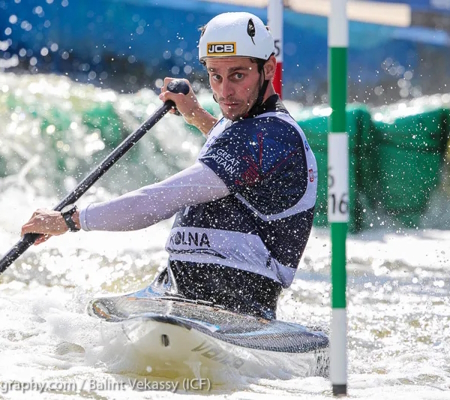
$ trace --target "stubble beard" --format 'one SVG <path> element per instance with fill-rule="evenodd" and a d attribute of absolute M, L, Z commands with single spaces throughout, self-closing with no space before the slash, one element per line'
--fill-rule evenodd
<path fill-rule="evenodd" d="M 221 108 L 220 106 L 223 116 L 226 118 L 232 121 L 236 121 L 241 119 L 243 117 L 249 112 L 256 102 L 258 95 L 259 89 L 257 88 L 254 93 L 250 96 L 246 103 L 246 108 L 242 111 L 237 110 L 236 112 L 230 111 L 226 106 L 222 106 L 226 108 L 224 110 L 221 105 Z"/>

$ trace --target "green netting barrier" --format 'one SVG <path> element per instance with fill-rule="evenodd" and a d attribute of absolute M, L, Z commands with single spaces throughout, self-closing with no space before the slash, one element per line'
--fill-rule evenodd
<path fill-rule="evenodd" d="M 374 171 L 377 179 L 373 198 L 381 208 L 406 226 L 411 227 L 419 226 L 420 219 L 428 204 L 431 194 L 438 186 L 440 182 L 440 171 L 445 154 L 448 137 L 450 116 L 449 109 L 439 108 L 432 110 L 418 110 L 414 114 L 410 108 L 400 111 L 393 107 L 391 113 L 388 107 L 382 115 L 374 113 L 374 134 L 376 153 L 375 167 Z"/>

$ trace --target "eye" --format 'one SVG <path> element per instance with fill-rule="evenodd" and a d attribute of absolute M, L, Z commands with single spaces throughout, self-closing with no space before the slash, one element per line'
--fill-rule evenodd
<path fill-rule="evenodd" d="M 211 76 L 213 80 L 218 81 L 222 80 L 221 79 L 221 76 L 217 74 L 212 74 Z"/>
<path fill-rule="evenodd" d="M 235 72 L 235 78 L 239 80 L 243 79 L 244 78 L 244 74 L 242 73 L 237 72 L 236 74 Z"/>

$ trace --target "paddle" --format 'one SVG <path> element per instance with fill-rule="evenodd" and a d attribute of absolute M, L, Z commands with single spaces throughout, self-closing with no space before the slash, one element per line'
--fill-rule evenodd
<path fill-rule="evenodd" d="M 73 204 L 101 177 L 129 150 L 143 137 L 145 133 L 153 127 L 171 108 L 176 107 L 173 101 L 166 101 L 155 113 L 136 130 L 131 134 L 109 155 L 70 193 L 52 210 L 58 211 L 62 210 L 66 205 Z M 14 245 L 0 261 L 0 273 L 2 273 L 22 254 L 33 244 L 41 234 L 25 234 L 23 238 Z M 189 86 L 185 81 L 179 80 L 173 80 L 168 85 L 167 89 L 171 92 L 189 94 Z"/>

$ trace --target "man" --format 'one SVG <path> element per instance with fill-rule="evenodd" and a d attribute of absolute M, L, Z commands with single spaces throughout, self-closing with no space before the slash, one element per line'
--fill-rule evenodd
<path fill-rule="evenodd" d="M 190 299 L 204 301 L 238 312 L 275 319 L 277 299 L 282 289 L 290 286 L 310 234 L 316 197 L 317 182 L 316 161 L 303 133 L 279 100 L 271 83 L 276 67 L 273 36 L 257 16 L 247 13 L 224 13 L 213 18 L 202 30 L 199 46 L 199 61 L 206 66 L 214 98 L 220 106 L 224 118 L 217 120 L 200 107 L 192 91 L 187 95 L 173 93 L 165 90 L 171 78 L 166 78 L 160 97 L 161 101 L 173 100 L 186 121 L 200 129 L 207 138 L 195 164 L 162 182 L 141 188 L 109 202 L 93 204 L 80 211 L 72 207 L 62 213 L 39 209 L 22 229 L 22 234 L 33 232 L 45 234 L 36 243 L 42 243 L 51 235 L 58 235 L 70 230 L 101 230 L 116 231 L 141 229 L 177 214 L 166 248 L 169 253 L 168 267 L 152 282 L 153 287 Z"/>

